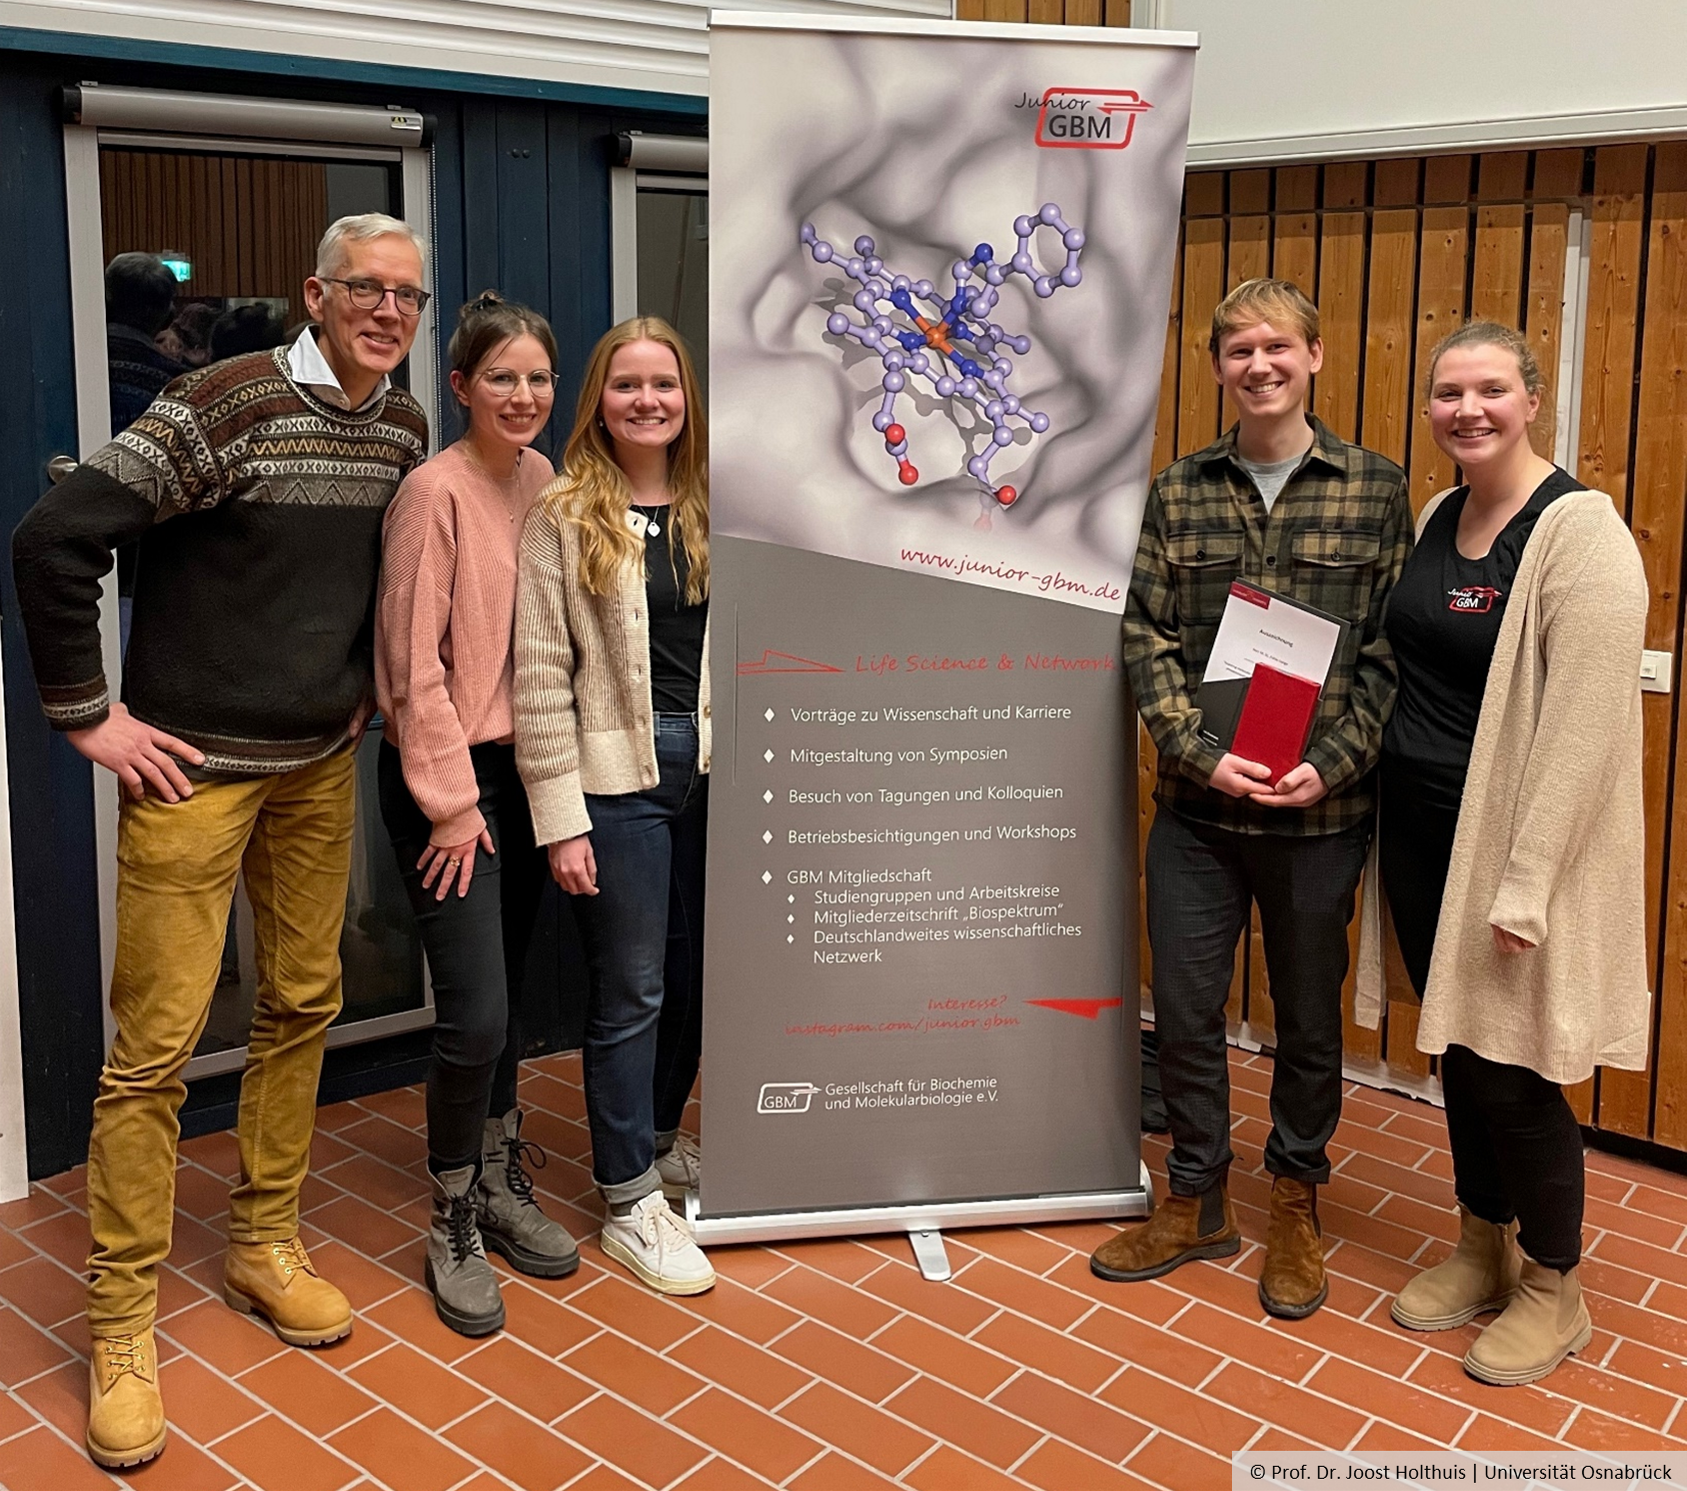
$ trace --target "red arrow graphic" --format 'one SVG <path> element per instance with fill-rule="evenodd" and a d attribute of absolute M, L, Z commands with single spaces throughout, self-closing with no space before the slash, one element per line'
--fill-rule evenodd
<path fill-rule="evenodd" d="M 835 674 L 844 671 L 829 664 L 766 648 L 760 661 L 738 662 L 737 671 L 739 676 L 777 673 L 820 673 Z"/>
<path fill-rule="evenodd" d="M 1070 998 L 1036 999 L 1026 1000 L 1028 1004 L 1082 1017 L 1094 1021 L 1103 1009 L 1119 1007 L 1123 1004 L 1122 996 L 1109 999 L 1088 999 Z"/>

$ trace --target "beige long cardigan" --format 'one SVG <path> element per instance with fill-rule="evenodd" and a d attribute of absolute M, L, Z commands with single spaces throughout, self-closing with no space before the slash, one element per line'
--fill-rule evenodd
<path fill-rule="evenodd" d="M 1487 679 L 1418 1028 L 1418 1049 L 1435 1055 L 1458 1043 L 1495 1062 L 1525 1066 L 1560 1084 L 1582 1081 L 1599 1065 L 1640 1070 L 1647 1060 L 1650 996 L 1645 958 L 1641 707 L 1638 672 L 1649 593 L 1638 551 L 1608 495 L 1580 491 L 1555 500 L 1539 518 L 1521 560 Z M 1382 999 L 1381 888 L 1373 848 L 1361 921 L 1356 1010 L 1359 1023 L 1376 1028 Z M 1529 951 L 1503 955 L 1493 947 L 1491 923 L 1535 944 Z M 1425 509 L 1419 531 L 1445 495 Z"/>
<path fill-rule="evenodd" d="M 518 569 L 515 639 L 514 728 L 516 760 L 529 800 L 537 844 L 545 845 L 585 834 L 592 828 L 585 794 L 618 795 L 648 790 L 658 782 L 651 686 L 648 602 L 642 562 L 627 563 L 613 592 L 595 596 L 581 583 L 579 530 L 566 516 L 566 481 L 559 476 L 537 498 L 524 525 Z M 708 626 L 706 622 L 698 706 L 699 772 L 709 772 L 712 740 Z M 642 542 L 649 520 L 629 509 L 628 524 Z"/>

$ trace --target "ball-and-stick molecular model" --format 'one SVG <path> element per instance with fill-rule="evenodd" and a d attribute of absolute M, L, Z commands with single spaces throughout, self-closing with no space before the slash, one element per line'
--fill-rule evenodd
<path fill-rule="evenodd" d="M 802 225 L 800 238 L 818 264 L 837 262 L 859 287 L 851 303 L 862 318 L 858 324 L 841 308 L 828 314 L 827 331 L 834 337 L 854 340 L 881 358 L 884 399 L 871 421 L 897 464 L 899 481 L 912 487 L 920 474 L 908 457 L 908 432 L 894 412 L 898 396 L 909 389 L 910 375 L 925 378 L 938 398 L 974 407 L 991 425 L 988 444 L 967 460 L 966 469 L 1004 509 L 1021 495 L 1012 485 L 991 486 L 988 469 L 994 455 L 1015 441 L 1015 419 L 1037 436 L 1050 428 L 1047 414 L 1025 410 L 1007 385 L 1014 370 L 1013 358 L 1031 352 L 1031 338 L 1011 333 L 988 319 L 1000 300 L 999 289 L 1015 274 L 1025 277 L 1040 300 L 1083 281 L 1079 261 L 1086 234 L 1066 222 L 1057 204 L 1046 203 L 1034 214 L 1018 216 L 1012 226 L 1018 246 L 1005 263 L 997 259 L 991 244 L 981 243 L 951 266 L 954 293 L 942 296 L 932 281 L 889 273 L 872 237 L 863 234 L 854 241 L 854 256 L 844 257 L 809 224 Z M 1041 271 L 1031 255 L 1033 240 L 1044 227 L 1058 233 L 1066 263 L 1051 274 Z"/>

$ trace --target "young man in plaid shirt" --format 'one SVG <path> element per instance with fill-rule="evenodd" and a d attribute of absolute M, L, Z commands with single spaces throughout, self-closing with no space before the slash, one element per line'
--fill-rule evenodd
<path fill-rule="evenodd" d="M 1112 1237 L 1091 1258 L 1096 1274 L 1120 1282 L 1155 1278 L 1192 1259 L 1234 1255 L 1241 1239 L 1226 1187 L 1231 1152 L 1225 1014 L 1237 943 L 1258 904 L 1278 1040 L 1265 1159 L 1273 1180 L 1267 1250 L 1258 1294 L 1267 1312 L 1289 1319 L 1310 1315 L 1327 1296 L 1315 1192 L 1331 1171 L 1325 1149 L 1341 1113 L 1342 987 L 1349 963 L 1348 928 L 1373 827 L 1375 765 L 1397 678 L 1382 626 L 1386 600 L 1412 546 L 1413 521 L 1404 474 L 1386 458 L 1345 442 L 1305 411 L 1308 386 L 1323 361 L 1317 309 L 1287 281 L 1262 279 L 1238 286 L 1214 312 L 1210 348 L 1218 381 L 1240 411 L 1239 423 L 1209 447 L 1172 464 L 1151 487 L 1122 628 L 1125 666 L 1159 755 L 1158 807 L 1146 854 L 1147 908 L 1161 1077 L 1172 1138 L 1167 1195 L 1149 1221 Z M 1194 699 L 1233 580 L 1310 604 L 1351 624 L 1335 656 L 1301 764 L 1275 782 L 1266 767 L 1219 750 L 1204 739 Z"/>

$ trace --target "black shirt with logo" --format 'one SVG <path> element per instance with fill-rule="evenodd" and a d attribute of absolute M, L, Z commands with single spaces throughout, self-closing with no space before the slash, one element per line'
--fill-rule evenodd
<path fill-rule="evenodd" d="M 1455 489 L 1431 516 L 1389 599 L 1386 629 L 1398 666 L 1399 683 L 1395 709 L 1384 731 L 1383 752 L 1390 765 L 1409 774 L 1431 805 L 1457 810 L 1461 800 L 1487 679 L 1505 610 L 1525 546 L 1540 515 L 1559 497 L 1585 488 L 1557 466 L 1478 560 L 1464 557 L 1455 542 L 1469 487 Z"/>
<path fill-rule="evenodd" d="M 672 506 L 635 506 L 648 523 L 645 535 L 652 707 L 656 713 L 696 713 L 708 603 L 687 604 L 684 593 L 690 566 L 683 541 L 674 544 L 671 523 Z"/>

